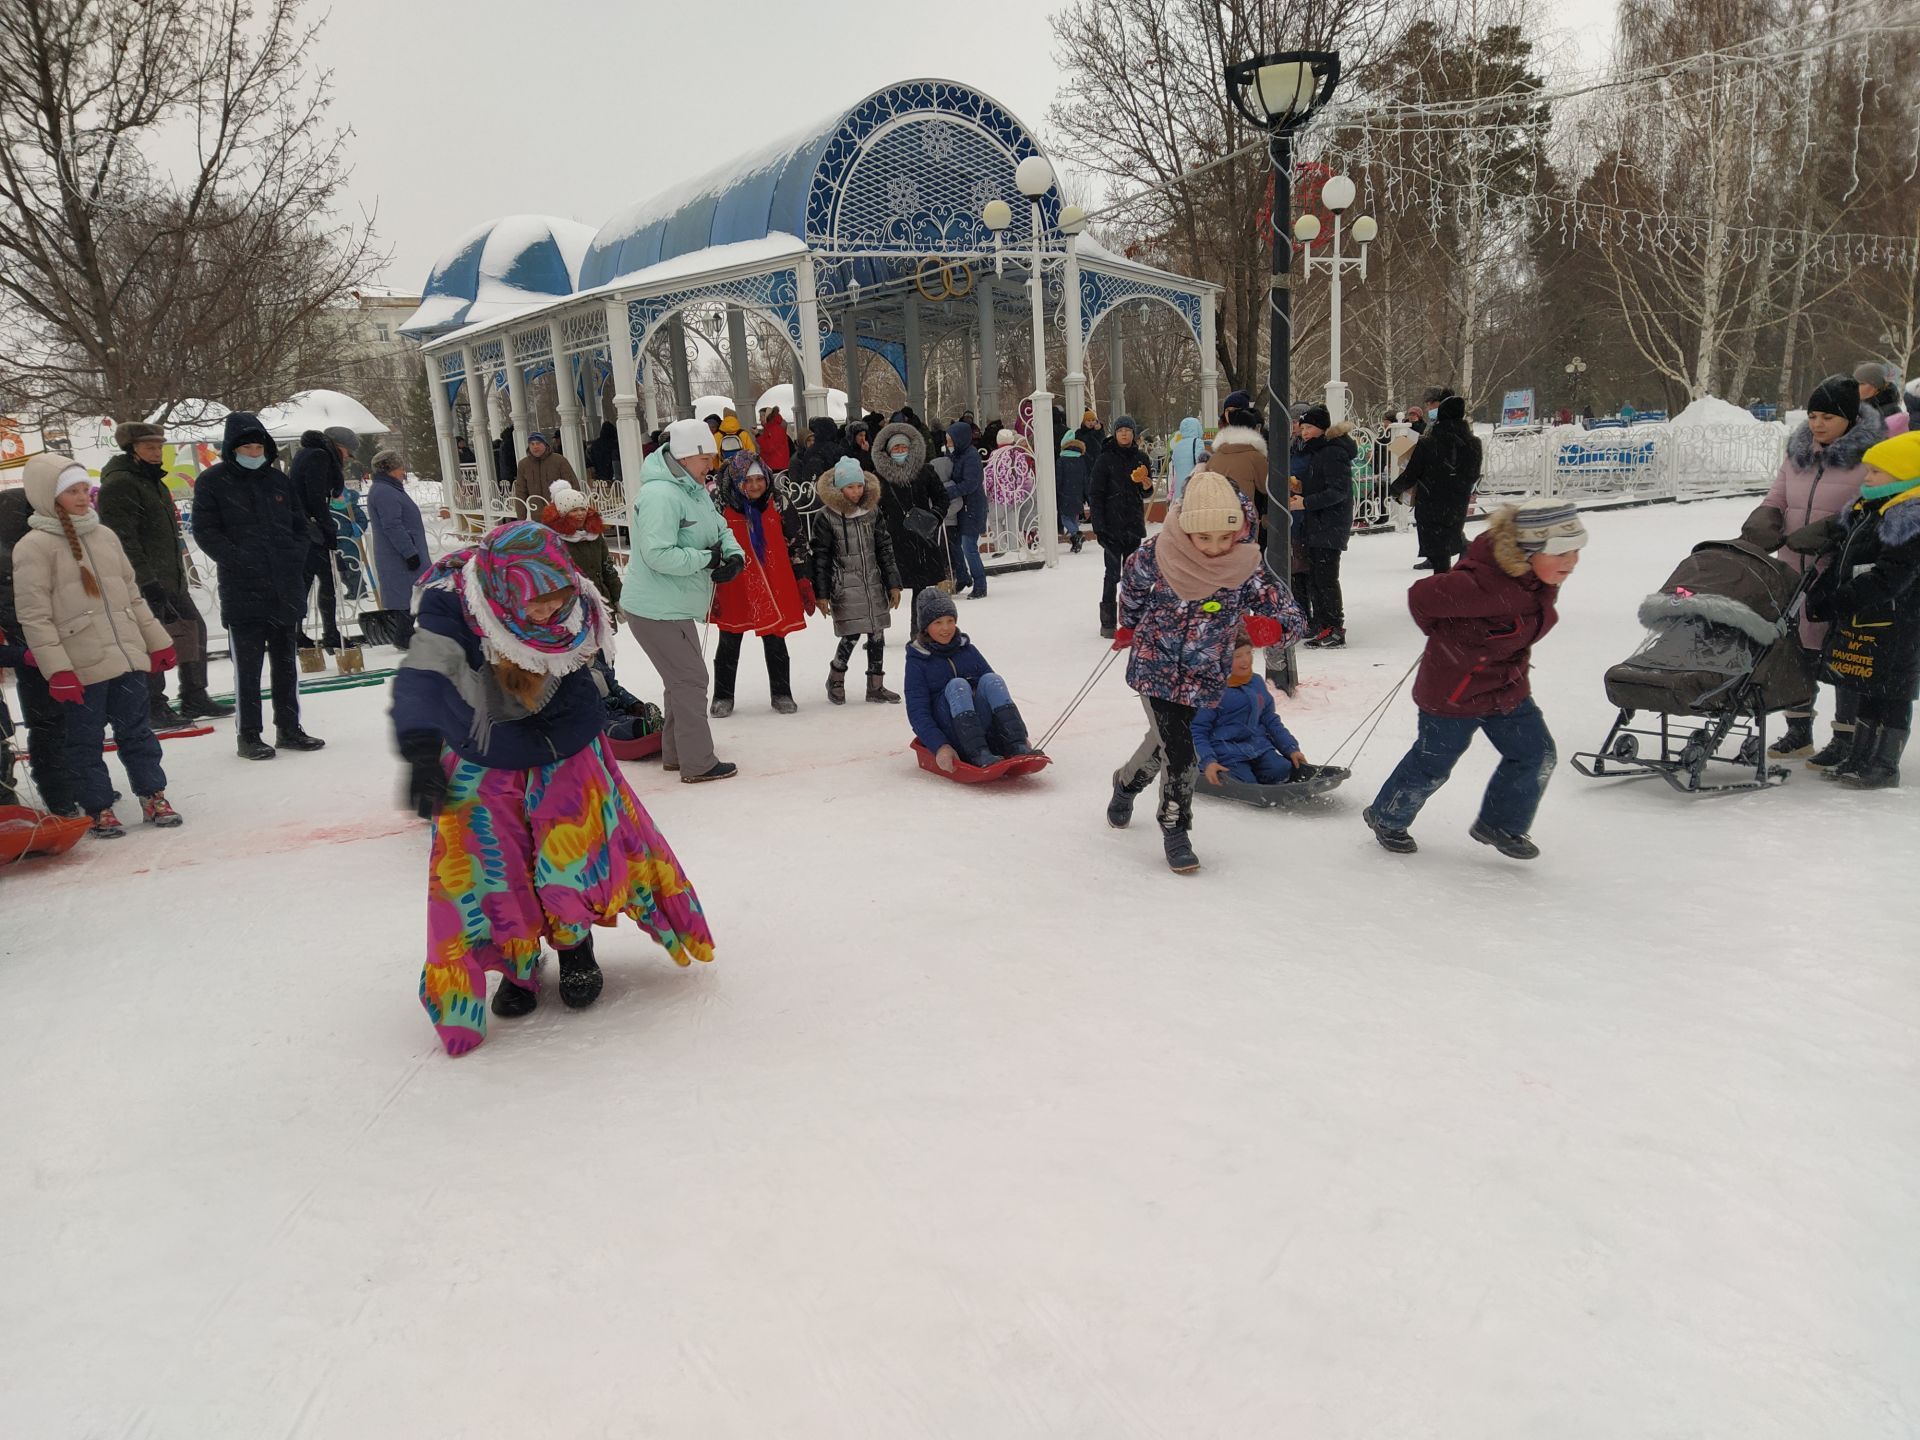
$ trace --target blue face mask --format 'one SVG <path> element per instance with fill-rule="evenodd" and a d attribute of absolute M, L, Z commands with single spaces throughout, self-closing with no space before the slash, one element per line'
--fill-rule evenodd
<path fill-rule="evenodd" d="M 256 470 L 266 465 L 266 457 L 262 455 L 256 456 L 241 454 L 236 454 L 234 458 L 240 466 L 249 470 Z"/>

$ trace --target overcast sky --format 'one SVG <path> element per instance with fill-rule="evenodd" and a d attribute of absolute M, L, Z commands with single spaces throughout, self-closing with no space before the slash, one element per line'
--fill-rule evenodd
<path fill-rule="evenodd" d="M 599 224 L 613 213 L 898 80 L 932 75 L 968 83 L 997 98 L 1045 139 L 1045 115 L 1057 86 L 1047 0 L 971 0 L 962 8 L 913 0 L 887 5 L 816 0 L 728 0 L 718 4 L 664 0 L 622 5 L 599 0 L 332 0 L 315 61 L 334 72 L 335 122 L 353 127 L 351 202 L 376 214 L 379 239 L 393 253 L 384 283 L 417 291 L 437 257 L 464 231 L 503 214 L 534 211 Z M 1597 64 L 1611 28 L 1616 0 L 1548 0 L 1566 22 L 1567 48 Z"/>

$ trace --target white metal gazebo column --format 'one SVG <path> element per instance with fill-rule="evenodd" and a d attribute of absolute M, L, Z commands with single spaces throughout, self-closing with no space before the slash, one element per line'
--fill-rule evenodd
<path fill-rule="evenodd" d="M 1063 295 L 1065 308 L 1065 350 L 1066 372 L 1064 379 L 1066 419 L 1070 429 L 1078 426 L 1086 407 L 1086 383 L 1080 288 L 1080 272 L 1077 251 L 1079 232 L 1075 229 L 1067 234 Z"/>
<path fill-rule="evenodd" d="M 925 381 L 926 369 L 921 337 L 919 300 L 916 294 L 908 293 L 903 302 L 903 338 L 905 350 L 907 404 L 924 420 L 927 412 Z"/>
<path fill-rule="evenodd" d="M 494 523 L 498 503 L 490 415 L 489 377 L 479 364 L 475 349 L 469 345 L 462 350 L 472 425 L 477 432 L 474 448 L 477 481 L 483 530 L 490 530 Z"/>
<path fill-rule="evenodd" d="M 515 464 L 526 455 L 530 426 L 525 379 L 516 351 L 517 336 L 510 331 L 503 334 L 501 338 L 507 385 L 513 441 L 509 457 L 510 463 Z M 506 476 L 501 479 L 510 484 L 514 476 Z"/>
<path fill-rule="evenodd" d="M 625 506 L 630 540 L 643 456 L 638 414 L 639 404 L 636 383 L 640 361 L 631 334 L 629 308 L 627 302 L 610 300 L 605 303 L 609 355 L 613 372 L 615 422 L 621 461 Z"/>
<path fill-rule="evenodd" d="M 813 259 L 810 254 L 801 257 L 797 266 L 797 315 L 801 331 L 800 356 L 805 387 L 806 413 L 808 417 L 828 416 L 826 388 L 823 381 L 818 307 Z"/>
<path fill-rule="evenodd" d="M 440 358 L 427 353 L 422 357 L 426 372 L 442 481 L 443 504 L 456 493 L 459 466 L 453 415 Z"/>
<path fill-rule="evenodd" d="M 550 323 L 549 330 L 553 338 L 553 358 L 562 453 L 568 458 L 581 485 L 585 486 L 587 470 L 585 459 L 586 447 L 582 413 L 575 377 L 575 358 L 562 353 L 559 338 L 559 323 L 557 318 Z"/>
<path fill-rule="evenodd" d="M 675 419 L 703 417 L 691 416 L 693 398 L 686 349 L 686 338 L 683 317 L 678 311 L 665 321 L 670 377 L 673 396 Z"/>
<path fill-rule="evenodd" d="M 1200 380 L 1201 384 L 1200 415 L 1203 427 L 1213 424 L 1219 413 L 1220 399 L 1218 389 L 1216 321 L 1215 308 L 1218 294 L 1210 291 L 1200 295 L 1200 317 L 1201 321 L 1200 344 Z"/>

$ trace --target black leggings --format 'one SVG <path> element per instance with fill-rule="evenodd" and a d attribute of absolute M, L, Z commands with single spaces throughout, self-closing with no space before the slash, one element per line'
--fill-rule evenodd
<path fill-rule="evenodd" d="M 870 676 L 884 674 L 885 632 L 874 632 L 865 637 L 865 649 L 868 663 L 867 672 Z M 853 650 L 861 639 L 856 635 L 840 637 L 832 667 L 842 671 L 846 670 Z"/>
<path fill-rule="evenodd" d="M 736 632 L 721 631 L 714 661 L 712 693 L 714 699 L 733 700 L 744 635 Z M 791 698 L 790 657 L 785 637 L 780 635 L 767 635 L 762 638 L 769 678 L 770 696 Z"/>
<path fill-rule="evenodd" d="M 1114 783 L 1131 794 L 1140 794 L 1157 773 L 1160 777 L 1160 798 L 1156 817 L 1163 830 L 1190 829 L 1192 821 L 1192 804 L 1197 758 L 1191 731 L 1195 708 L 1159 698 L 1142 696 L 1148 719 L 1148 731 L 1133 754 L 1114 775 Z"/>

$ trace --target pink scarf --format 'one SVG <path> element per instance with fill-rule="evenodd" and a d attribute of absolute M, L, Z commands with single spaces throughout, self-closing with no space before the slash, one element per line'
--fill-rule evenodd
<path fill-rule="evenodd" d="M 1202 601 L 1221 589 L 1238 589 L 1258 570 L 1263 560 L 1257 546 L 1236 543 L 1223 557 L 1211 557 L 1202 553 L 1178 523 L 1180 507 L 1177 502 L 1170 506 L 1163 526 L 1156 539 L 1155 556 L 1160 572 L 1181 602 Z M 1244 518 L 1236 539 L 1246 534 Z"/>

